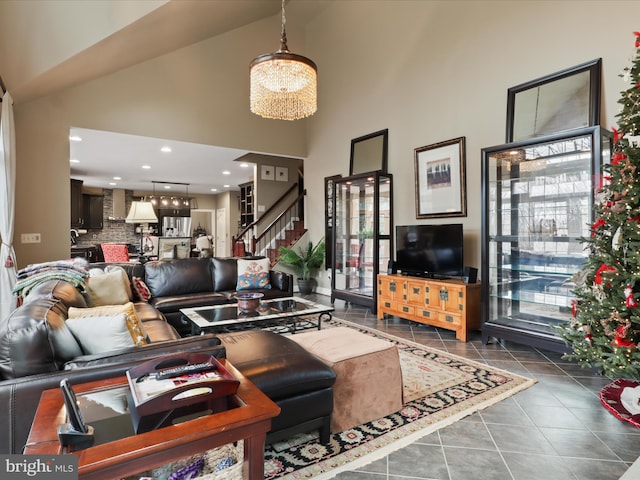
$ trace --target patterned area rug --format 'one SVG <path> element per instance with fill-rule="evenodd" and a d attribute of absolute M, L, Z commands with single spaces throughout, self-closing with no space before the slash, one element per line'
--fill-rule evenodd
<path fill-rule="evenodd" d="M 331 478 L 343 471 L 359 468 L 409 444 L 438 429 L 451 424 L 479 410 L 483 409 L 533 385 L 535 381 L 495 368 L 398 338 L 336 318 L 323 324 L 323 328 L 346 326 L 382 339 L 394 342 L 399 350 L 403 378 L 405 403 L 401 410 L 390 415 L 342 432 L 333 433 L 328 444 L 319 443 L 316 435 L 301 436 L 279 444 L 267 446 L 265 453 L 265 479 L 287 480 L 304 478 L 325 479 Z"/>

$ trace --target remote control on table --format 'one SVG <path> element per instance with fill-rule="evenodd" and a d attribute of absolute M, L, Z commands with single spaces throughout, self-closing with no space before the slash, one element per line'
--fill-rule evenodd
<path fill-rule="evenodd" d="M 171 368 L 166 369 L 158 372 L 155 375 L 156 380 L 160 380 L 165 379 L 172 378 L 187 374 L 196 373 L 212 370 L 216 368 L 214 364 L 206 362 L 202 363 L 189 364 L 182 366 Z"/>

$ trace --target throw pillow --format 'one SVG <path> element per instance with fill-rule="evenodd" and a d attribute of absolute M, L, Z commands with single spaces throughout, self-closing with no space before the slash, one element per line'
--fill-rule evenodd
<path fill-rule="evenodd" d="M 111 316 L 95 316 L 71 318 L 67 319 L 66 324 L 77 340 L 85 354 L 98 354 L 122 348 L 135 346 L 129 332 L 125 313 L 119 313 Z"/>
<path fill-rule="evenodd" d="M 149 343 L 149 339 L 144 328 L 135 311 L 135 307 L 131 301 L 123 305 L 114 305 L 89 308 L 76 308 L 72 307 L 68 309 L 68 319 L 95 317 L 107 317 L 122 313 L 126 318 L 126 325 L 130 336 L 135 345 L 139 346 Z"/>
<path fill-rule="evenodd" d="M 133 276 L 132 281 L 133 289 L 138 299 L 142 301 L 148 301 L 151 297 L 151 293 L 149 289 L 145 283 L 141 278 Z"/>
<path fill-rule="evenodd" d="M 131 287 L 131 283 L 125 269 L 119 266 L 109 265 L 104 268 L 104 273 L 111 273 L 118 270 L 121 274 L 124 285 L 130 300 L 134 299 L 133 298 L 133 293 Z"/>
<path fill-rule="evenodd" d="M 119 269 L 102 275 L 93 276 L 88 279 L 86 283 L 88 293 L 91 300 L 92 306 L 115 305 L 120 305 L 130 301 L 129 293 L 127 288 L 129 281 L 127 276 L 123 269 Z"/>
<path fill-rule="evenodd" d="M 238 276 L 236 288 L 237 291 L 253 289 L 271 289 L 269 275 L 270 261 L 267 257 L 263 259 L 253 260 L 238 259 L 237 264 Z"/>

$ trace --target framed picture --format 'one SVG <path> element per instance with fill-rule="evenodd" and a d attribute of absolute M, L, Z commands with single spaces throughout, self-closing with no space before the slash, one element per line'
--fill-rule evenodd
<path fill-rule="evenodd" d="M 525 83 L 508 89 L 507 108 L 507 123 L 506 142 L 512 142 L 525 140 L 577 128 L 600 125 L 601 58 L 594 60 Z"/>
<path fill-rule="evenodd" d="M 388 129 L 386 129 L 356 138 L 351 140 L 350 165 L 350 171 L 349 176 L 376 171 L 387 172 L 388 140 Z"/>
<path fill-rule="evenodd" d="M 275 170 L 273 166 L 265 165 L 261 165 L 261 180 L 272 180 L 272 182 L 275 178 Z"/>
<path fill-rule="evenodd" d="M 466 188 L 465 165 L 465 136 L 414 149 L 415 171 L 416 219 L 462 216 L 466 216 Z"/>
<path fill-rule="evenodd" d="M 284 182 L 288 182 L 288 168 L 286 167 L 275 167 L 275 180 L 278 181 Z"/>

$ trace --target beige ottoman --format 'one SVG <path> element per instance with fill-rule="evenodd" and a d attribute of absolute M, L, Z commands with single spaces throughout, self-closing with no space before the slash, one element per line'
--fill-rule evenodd
<path fill-rule="evenodd" d="M 375 338 L 346 327 L 338 327 L 288 336 L 331 366 L 336 372 L 336 381 L 333 387 L 334 399 L 331 427 L 333 433 L 343 431 L 366 422 L 378 419 L 401 409 L 403 404 L 402 376 L 397 348 L 393 343 Z"/>

